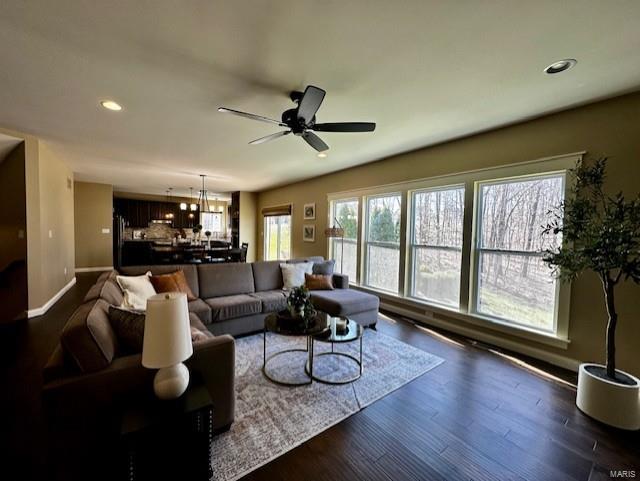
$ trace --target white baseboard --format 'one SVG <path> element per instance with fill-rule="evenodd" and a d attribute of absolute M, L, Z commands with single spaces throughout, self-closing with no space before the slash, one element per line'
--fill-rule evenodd
<path fill-rule="evenodd" d="M 27 311 L 27 317 L 30 318 L 40 316 L 44 314 L 76 283 L 76 279 L 74 276 L 68 284 L 67 284 L 57 293 L 48 301 L 42 306 L 37 308 L 31 309 Z"/>
<path fill-rule="evenodd" d="M 113 266 L 104 266 L 102 267 L 76 267 L 75 270 L 76 273 L 95 272 L 104 271 L 108 271 L 113 270 Z"/>
<path fill-rule="evenodd" d="M 472 328 L 459 325 L 456 323 L 430 317 L 396 306 L 381 302 L 380 308 L 420 322 L 425 324 L 434 326 L 462 335 L 466 337 L 497 346 L 537 359 L 544 361 L 557 366 L 577 372 L 581 362 L 575 359 L 546 351 L 546 350 L 526 345 L 513 341 L 502 338 L 498 336 L 478 331 Z"/>

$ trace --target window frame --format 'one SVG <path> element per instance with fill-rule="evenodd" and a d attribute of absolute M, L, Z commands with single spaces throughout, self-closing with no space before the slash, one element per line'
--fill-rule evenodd
<path fill-rule="evenodd" d="M 370 195 L 364 197 L 364 217 L 363 234 L 361 246 L 362 264 L 360 277 L 362 280 L 361 285 L 368 288 L 398 295 L 403 291 L 403 284 L 400 279 L 403 277 L 402 261 L 403 241 L 402 235 L 403 229 L 403 212 L 405 209 L 404 195 L 402 191 L 396 191 L 394 192 L 386 192 Z M 372 245 L 380 247 L 396 248 L 396 244 L 391 242 L 369 241 L 368 239 L 370 227 L 369 225 L 370 205 L 369 201 L 378 198 L 393 197 L 398 196 L 400 207 L 400 238 L 397 247 L 399 255 L 398 270 L 398 291 L 395 291 L 371 285 L 369 282 L 369 251 L 368 247 Z"/>
<path fill-rule="evenodd" d="M 408 220 L 409 232 L 407 239 L 407 283 L 406 281 L 407 290 L 405 297 L 421 302 L 432 304 L 446 308 L 459 310 L 461 305 L 459 296 L 458 302 L 455 306 L 433 299 L 420 297 L 415 294 L 415 288 L 416 280 L 415 278 L 416 256 L 415 252 L 417 248 L 436 249 L 453 252 L 460 252 L 461 258 L 460 272 L 461 284 L 463 275 L 462 260 L 462 254 L 464 246 L 464 237 L 465 231 L 464 226 L 465 204 L 464 200 L 465 198 L 466 188 L 464 182 L 434 187 L 428 187 L 410 190 L 407 191 L 408 203 L 408 211 L 407 216 Z M 433 245 L 427 244 L 418 244 L 415 242 L 416 230 L 416 224 L 415 219 L 416 211 L 415 202 L 416 194 L 453 190 L 462 188 L 463 194 L 462 242 L 460 248 L 454 247 Z M 460 292 L 463 290 L 460 284 Z"/>
<path fill-rule="evenodd" d="M 481 180 L 474 182 L 474 222 L 472 247 L 473 251 L 473 261 L 471 265 L 471 280 L 469 296 L 469 312 L 474 315 L 498 323 L 554 335 L 558 332 L 559 316 L 559 311 L 558 307 L 561 300 L 561 282 L 556 279 L 554 287 L 554 308 L 552 329 L 539 328 L 514 320 L 481 312 L 478 310 L 480 275 L 480 260 L 482 253 L 488 253 L 519 256 L 533 258 L 541 258 L 544 254 L 540 252 L 491 248 L 481 247 L 482 235 L 482 225 L 483 197 L 481 191 L 483 186 L 506 184 L 529 180 L 537 180 L 557 178 L 561 178 L 561 188 L 563 192 L 563 201 L 567 194 L 567 170 L 532 174 L 528 174 L 495 179 Z"/>
<path fill-rule="evenodd" d="M 358 197 L 345 197 L 347 198 L 331 199 L 328 211 L 329 213 L 328 226 L 336 225 L 337 213 L 336 206 L 341 203 L 356 202 L 356 237 L 355 241 L 356 255 L 356 263 L 355 277 L 353 278 L 349 277 L 349 285 L 358 285 L 360 280 L 359 247 L 361 242 L 361 199 Z M 327 250 L 329 259 L 335 259 L 336 257 L 333 249 L 335 243 L 339 238 L 329 238 L 327 241 Z M 348 243 L 352 243 L 352 239 L 348 239 Z M 346 238 L 342 238 L 341 241 L 344 242 Z"/>
<path fill-rule="evenodd" d="M 268 255 L 269 251 L 268 247 L 269 239 L 268 232 L 269 232 L 267 224 L 270 218 L 274 218 L 289 217 L 289 225 L 290 233 L 288 242 L 289 244 L 289 253 L 291 257 L 292 237 L 292 232 L 293 228 L 292 226 L 293 216 L 290 214 L 285 214 L 281 215 L 263 215 L 263 259 L 267 261 L 275 261 L 273 260 L 282 261 L 290 259 L 280 259 L 280 248 L 282 224 L 278 220 L 277 227 L 277 237 L 276 241 L 277 249 L 277 259 L 270 259 Z"/>
<path fill-rule="evenodd" d="M 477 216 L 476 183 L 494 180 L 508 180 L 527 176 L 538 177 L 542 175 L 566 174 L 586 152 L 576 152 L 459 172 L 327 194 L 327 202 L 345 199 L 358 199 L 359 203 L 357 264 L 359 278 L 357 283 L 350 282 L 355 288 L 375 294 L 381 299 L 381 306 L 393 312 L 431 320 L 436 323 L 456 320 L 482 328 L 558 348 L 567 349 L 570 343 L 569 334 L 569 323 L 571 282 L 557 282 L 558 294 L 555 316 L 557 320 L 555 332 L 541 331 L 526 325 L 507 322 L 475 313 L 473 309 L 473 296 L 476 288 L 475 271 L 478 258 L 474 248 L 477 236 Z M 445 304 L 440 304 L 411 296 L 412 266 L 410 256 L 412 235 L 411 214 L 411 192 L 415 190 L 434 189 L 464 184 L 463 235 L 460 286 L 460 301 L 457 309 Z M 401 194 L 399 289 L 397 293 L 365 285 L 364 274 L 366 267 L 366 229 L 368 221 L 368 197 Z M 569 195 L 569 181 L 565 179 L 565 197 Z M 330 248 L 328 244 L 327 252 L 330 256 Z"/>

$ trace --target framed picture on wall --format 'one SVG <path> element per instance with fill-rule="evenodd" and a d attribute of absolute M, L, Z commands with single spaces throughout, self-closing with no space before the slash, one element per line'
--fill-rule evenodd
<path fill-rule="evenodd" d="M 314 203 L 310 203 L 308 204 L 304 204 L 303 212 L 304 214 L 304 220 L 315 220 L 316 216 L 316 204 Z"/>
<path fill-rule="evenodd" d="M 315 242 L 315 225 L 311 224 L 306 224 L 304 225 L 303 226 L 303 241 L 306 242 Z"/>

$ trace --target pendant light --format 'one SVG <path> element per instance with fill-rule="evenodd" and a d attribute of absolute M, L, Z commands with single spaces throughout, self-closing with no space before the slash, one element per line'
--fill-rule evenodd
<path fill-rule="evenodd" d="M 210 212 L 211 211 L 209 203 L 207 196 L 207 192 L 205 186 L 205 175 L 201 174 L 200 176 L 202 179 L 202 188 L 199 195 L 198 203 L 200 207 L 200 213 L 206 212 Z"/>
<path fill-rule="evenodd" d="M 190 209 L 191 211 L 195 211 L 198 209 L 198 205 L 197 204 L 193 202 L 193 189 L 194 188 L 190 187 Z"/>
<path fill-rule="evenodd" d="M 194 188 L 190 187 L 190 204 L 189 206 L 191 211 L 188 216 L 192 220 L 195 216 L 193 212 L 197 210 L 197 204 L 193 203 L 193 189 Z"/>
<path fill-rule="evenodd" d="M 171 193 L 172 189 L 170 186 L 169 189 L 165 192 L 167 192 L 167 202 L 170 203 L 171 201 Z M 170 220 L 174 218 L 174 214 L 170 211 L 169 212 L 165 214 L 165 218 Z"/>

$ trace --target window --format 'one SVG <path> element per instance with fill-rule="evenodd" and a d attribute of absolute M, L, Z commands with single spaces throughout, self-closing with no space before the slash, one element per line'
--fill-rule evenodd
<path fill-rule="evenodd" d="M 365 284 L 372 287 L 397 293 L 399 288 L 400 232 L 401 204 L 401 194 L 388 194 L 367 198 L 367 218 L 365 252 L 366 259 L 365 268 Z"/>
<path fill-rule="evenodd" d="M 475 311 L 483 315 L 545 331 L 555 331 L 557 306 L 557 283 L 552 277 L 550 269 L 543 263 L 541 250 L 547 247 L 551 239 L 542 237 L 542 226 L 549 209 L 564 199 L 564 174 L 556 174 L 477 183 L 477 223 L 475 277 L 476 282 L 475 301 Z"/>
<path fill-rule="evenodd" d="M 336 270 L 348 275 L 350 282 L 357 283 L 358 225 L 358 213 L 359 203 L 357 199 L 352 199 L 348 200 L 338 200 L 333 203 L 331 225 L 340 226 L 344 229 L 344 238 L 330 238 L 331 258 L 335 259 L 336 263 Z"/>
<path fill-rule="evenodd" d="M 203 232 L 209 231 L 213 233 L 218 233 L 218 234 L 222 232 L 222 212 L 204 212 L 200 214 L 200 223 L 203 228 Z"/>
<path fill-rule="evenodd" d="M 410 296 L 454 307 L 459 307 L 463 229 L 464 186 L 414 191 L 411 196 L 412 232 L 410 246 L 411 251 Z"/>
<path fill-rule="evenodd" d="M 291 232 L 291 215 L 270 215 L 264 217 L 264 260 L 285 260 L 290 258 Z"/>

